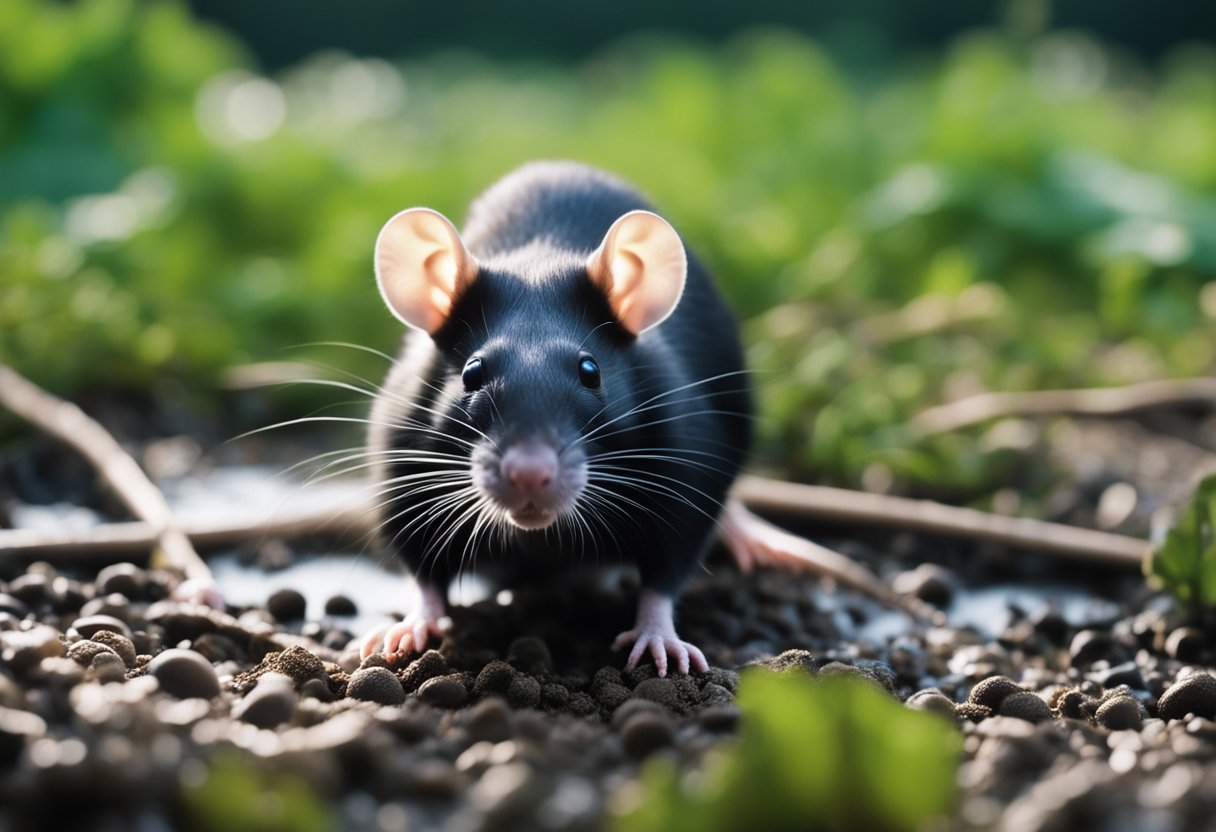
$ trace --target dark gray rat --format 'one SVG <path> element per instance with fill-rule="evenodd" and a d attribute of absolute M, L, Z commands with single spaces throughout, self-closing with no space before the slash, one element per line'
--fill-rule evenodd
<path fill-rule="evenodd" d="M 383 543 L 406 562 L 421 590 L 419 602 L 406 618 L 363 639 L 362 654 L 419 652 L 446 627 L 446 588 L 461 571 L 490 561 L 509 574 L 579 562 L 635 564 L 641 581 L 636 627 L 618 636 L 614 647 L 630 647 L 628 668 L 649 653 L 663 676 L 671 657 L 679 673 L 708 668 L 702 651 L 677 636 L 673 615 L 675 598 L 713 540 L 715 529 L 722 529 L 741 563 L 764 559 L 747 533 L 758 528 L 740 506 L 721 513 L 748 451 L 752 402 L 736 321 L 704 267 L 688 253 L 678 234 L 635 189 L 616 177 L 574 162 L 531 163 L 504 177 L 474 202 L 462 235 L 444 216 L 423 207 L 403 211 L 388 221 L 375 243 L 375 270 L 380 290 L 391 311 L 412 330 L 372 408 L 370 437 Z"/>

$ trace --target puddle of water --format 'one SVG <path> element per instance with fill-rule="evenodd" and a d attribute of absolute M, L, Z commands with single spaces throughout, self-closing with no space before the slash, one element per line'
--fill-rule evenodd
<path fill-rule="evenodd" d="M 1107 624 L 1121 615 L 1117 603 L 1096 596 L 1083 588 L 1060 584 L 1033 587 L 1011 583 L 1000 583 L 980 588 L 960 588 L 946 613 L 947 625 L 957 628 L 973 628 L 985 638 L 997 638 L 1012 622 L 1014 617 L 1010 607 L 1016 606 L 1028 617 L 1050 609 L 1057 610 L 1070 626 L 1077 628 Z M 908 616 L 897 611 L 884 611 L 870 618 L 857 631 L 861 638 L 882 644 L 908 631 Z"/>
<path fill-rule="evenodd" d="M 354 632 L 383 622 L 388 614 L 405 612 L 414 599 L 404 570 L 395 570 L 370 554 L 302 556 L 285 569 L 272 572 L 241 564 L 234 553 L 209 558 L 222 593 L 234 605 L 260 605 L 277 589 L 292 588 L 306 596 L 308 620 L 323 618 L 326 599 L 342 593 L 356 602 L 359 613 L 343 623 Z M 305 483 L 269 466 L 221 467 L 163 484 L 166 496 L 177 515 L 187 521 L 237 521 L 262 518 L 289 505 L 293 513 L 353 501 L 365 487 L 362 481 L 347 479 Z M 1067 585 L 1029 586 L 1004 583 L 976 589 L 961 588 L 947 612 L 948 623 L 955 627 L 972 627 L 986 637 L 996 637 L 1011 623 L 1011 604 L 1031 615 L 1051 607 L 1056 609 L 1075 628 L 1107 622 L 1119 616 L 1118 606 L 1081 588 Z M 18 506 L 12 512 L 16 527 L 91 526 L 101 519 L 89 510 L 62 504 L 50 506 Z M 856 636 L 881 643 L 907 632 L 908 620 L 902 613 L 886 612 L 875 615 L 856 631 Z M 449 596 L 453 604 L 468 605 L 490 595 L 486 583 L 470 577 L 454 584 Z"/>

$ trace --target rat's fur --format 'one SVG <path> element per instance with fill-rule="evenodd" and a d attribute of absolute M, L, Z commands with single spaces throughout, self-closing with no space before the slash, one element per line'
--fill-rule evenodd
<path fill-rule="evenodd" d="M 644 587 L 671 596 L 699 562 L 714 532 L 715 520 L 747 453 L 752 406 L 735 320 L 703 267 L 690 256 L 683 297 L 669 318 L 635 338 L 615 321 L 605 296 L 587 278 L 586 261 L 615 220 L 634 209 L 652 210 L 641 195 L 617 178 L 575 163 L 534 163 L 505 176 L 474 203 L 462 236 L 481 268 L 474 282 L 456 301 L 449 319 L 432 336 L 412 332 L 373 407 L 370 449 L 379 456 L 376 478 L 386 490 L 380 510 L 384 540 L 402 557 L 421 584 L 443 590 L 461 569 L 492 560 L 508 578 L 555 565 L 595 562 L 636 564 Z M 531 435 L 540 435 L 561 451 L 564 474 L 586 461 L 588 485 L 573 514 L 538 532 L 512 527 L 490 502 L 452 496 L 469 483 L 459 477 L 459 458 L 486 452 L 487 436 L 500 450 Z M 599 390 L 583 387 L 577 371 L 580 349 L 593 354 L 603 373 Z M 461 369 L 472 355 L 482 356 L 488 383 L 469 394 L 461 382 Z M 432 482 L 429 472 L 451 476 Z M 456 456 L 429 458 L 420 451 Z"/>

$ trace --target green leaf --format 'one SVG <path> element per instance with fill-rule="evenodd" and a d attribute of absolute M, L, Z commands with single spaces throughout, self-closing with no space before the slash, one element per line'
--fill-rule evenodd
<path fill-rule="evenodd" d="M 799 674 L 775 674 L 757 669 L 744 675 L 737 700 L 744 714 L 738 743 L 708 759 L 702 772 L 681 781 L 669 760 L 653 760 L 643 772 L 643 793 L 636 806 L 616 818 L 616 829 L 631 832 L 726 832 L 745 829 L 866 830 L 910 831 L 922 828 L 929 820 L 947 815 L 954 805 L 956 771 L 962 742 L 956 728 L 939 716 L 907 709 L 872 685 L 842 676 L 819 680 Z"/>
<path fill-rule="evenodd" d="M 1191 501 L 1159 547 L 1154 550 L 1145 566 L 1146 573 L 1156 579 L 1190 609 L 1195 616 L 1216 605 L 1216 509 L 1216 476 L 1210 476 L 1200 483 Z"/>
<path fill-rule="evenodd" d="M 216 755 L 205 778 L 199 785 L 187 788 L 183 794 L 183 804 L 193 828 L 207 832 L 326 832 L 339 827 L 317 795 L 301 780 L 285 774 L 271 775 L 234 753 Z"/>

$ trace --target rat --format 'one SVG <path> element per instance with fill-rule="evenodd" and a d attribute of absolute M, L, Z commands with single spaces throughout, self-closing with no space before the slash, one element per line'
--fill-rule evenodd
<path fill-rule="evenodd" d="M 377 286 L 390 310 L 408 329 L 399 355 L 371 407 L 369 442 L 382 542 L 405 562 L 417 584 L 418 601 L 403 619 L 373 631 L 361 641 L 362 656 L 418 653 L 448 628 L 447 587 L 462 572 L 488 559 L 510 575 L 582 562 L 632 564 L 641 579 L 635 626 L 617 636 L 613 649 L 628 648 L 628 670 L 649 655 L 661 676 L 709 668 L 702 650 L 678 636 L 673 615 L 678 595 L 719 532 L 743 567 L 771 559 L 784 538 L 727 496 L 748 455 L 753 402 L 736 320 L 705 267 L 688 251 L 676 230 L 638 191 L 618 177 L 575 162 L 534 162 L 506 175 L 473 202 L 462 233 L 442 214 L 426 208 L 405 209 L 386 222 L 374 245 Z"/>

